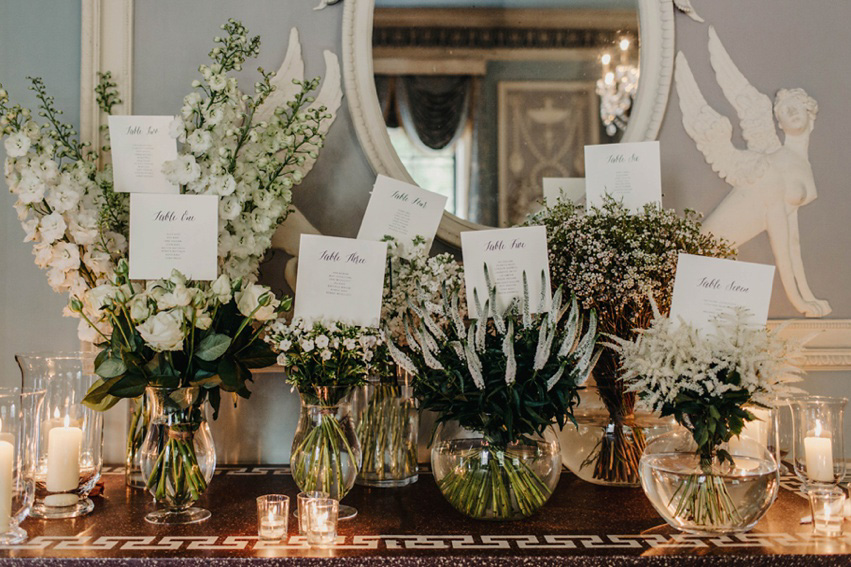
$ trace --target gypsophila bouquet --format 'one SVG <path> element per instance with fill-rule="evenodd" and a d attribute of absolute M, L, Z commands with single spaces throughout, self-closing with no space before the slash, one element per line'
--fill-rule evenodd
<path fill-rule="evenodd" d="M 564 426 L 578 400 L 578 391 L 587 378 L 595 361 L 596 319 L 593 313 L 584 319 L 575 300 L 563 306 L 561 288 L 555 293 L 549 313 L 531 315 L 527 281 L 523 274 L 524 300 L 512 302 L 503 312 L 496 307 L 496 290 L 485 271 L 490 293 L 483 304 L 475 297 L 477 318 L 466 322 L 458 308 L 458 293 L 444 296 L 440 315 L 427 314 L 423 303 L 412 303 L 405 330 L 408 346 L 389 345 L 395 362 L 413 374 L 414 392 L 422 408 L 436 412 L 438 423 L 457 422 L 465 429 L 480 433 L 493 454 L 470 451 L 465 465 L 444 476 L 435 473 L 442 491 L 453 506 L 469 516 L 502 519 L 527 516 L 546 502 L 552 489 L 532 467 L 512 462 L 514 457 L 522 461 L 523 445 L 534 445 L 533 436 L 542 435 L 553 424 Z M 498 460 L 499 464 L 487 465 L 488 458 Z"/>
<path fill-rule="evenodd" d="M 729 525 L 738 513 L 721 477 L 737 465 L 723 444 L 740 434 L 745 423 L 757 418 L 744 407 L 749 404 L 772 408 L 778 399 L 799 391 L 790 384 L 802 380 L 794 363 L 798 356 L 797 347 L 778 337 L 778 330 L 772 331 L 753 326 L 747 311 L 739 309 L 722 314 L 715 319 L 711 331 L 703 334 L 685 322 L 673 321 L 657 312 L 650 326 L 631 341 L 609 336 L 622 359 L 622 379 L 628 391 L 639 394 L 639 403 L 664 416 L 671 415 L 690 432 L 696 446 L 697 472 L 685 478 L 671 499 L 678 498 L 677 513 L 700 524 L 715 526 Z"/>
<path fill-rule="evenodd" d="M 562 201 L 534 216 L 528 223 L 546 226 L 552 282 L 575 291 L 578 300 L 585 309 L 596 309 L 601 332 L 625 339 L 633 338 L 636 329 L 646 328 L 653 316 L 651 297 L 663 314 L 669 310 L 678 256 L 682 253 L 726 258 L 734 255 L 734 250 L 722 241 L 701 233 L 698 214 L 687 210 L 683 216 L 654 204 L 645 205 L 640 211 L 631 211 L 611 198 L 606 198 L 602 206 L 585 210 L 568 201 Z M 586 462 L 594 466 L 593 477 L 607 483 L 638 484 L 637 463 L 645 444 L 643 430 L 634 424 L 635 394 L 624 391 L 617 354 L 609 349 L 604 349 L 594 371 L 597 389 L 614 425 L 613 436 L 605 435 L 595 457 Z"/>
<path fill-rule="evenodd" d="M 364 383 L 377 350 L 381 348 L 383 339 L 379 329 L 347 324 L 335 321 L 307 321 L 298 317 L 289 324 L 282 320 L 275 322 L 265 340 L 280 353 L 278 361 L 287 374 L 287 381 L 298 389 L 302 400 L 299 423 L 294 437 L 290 461 L 293 476 L 302 492 L 321 491 L 329 493 L 333 499 L 341 499 L 353 485 L 361 462 L 361 453 L 354 430 L 348 397 L 353 388 Z"/>

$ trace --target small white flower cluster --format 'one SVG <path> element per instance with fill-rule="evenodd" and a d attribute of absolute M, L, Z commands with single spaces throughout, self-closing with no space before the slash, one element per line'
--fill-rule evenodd
<path fill-rule="evenodd" d="M 428 244 L 422 237 L 416 237 L 412 243 L 403 250 L 399 242 L 394 240 L 388 241 L 388 252 L 389 264 L 386 276 L 383 295 L 381 319 L 392 340 L 399 345 L 407 344 L 405 329 L 405 316 L 409 311 L 409 303 L 419 306 L 431 316 L 442 312 L 442 297 L 444 292 L 459 295 L 461 318 L 466 318 L 466 301 L 463 265 L 448 253 L 430 257 Z"/>
<path fill-rule="evenodd" d="M 609 336 L 615 342 L 611 346 L 619 352 L 622 360 L 623 378 L 629 390 L 641 394 L 639 404 L 651 411 L 659 411 L 666 405 L 675 405 L 677 397 L 681 392 L 690 392 L 702 397 L 721 397 L 725 392 L 745 390 L 750 394 L 750 400 L 755 404 L 772 407 L 778 398 L 797 391 L 790 384 L 801 380 L 800 370 L 793 365 L 798 355 L 793 345 L 777 336 L 777 330 L 771 332 L 766 329 L 752 326 L 745 311 L 737 310 L 722 314 L 714 320 L 712 331 L 704 335 L 690 325 L 661 316 L 658 312 L 650 327 L 641 331 L 633 342 Z M 731 381 L 726 378 L 734 374 L 738 375 L 738 380 Z"/>
<path fill-rule="evenodd" d="M 313 371 L 333 359 L 340 363 L 347 361 L 355 366 L 366 367 L 372 362 L 378 350 L 385 343 L 378 328 L 356 326 L 337 321 L 310 321 L 296 317 L 290 324 L 280 318 L 271 325 L 265 339 L 279 354 L 278 363 L 285 368 L 293 369 L 308 376 L 315 375 Z"/>
<path fill-rule="evenodd" d="M 268 287 L 253 284 L 243 285 L 240 281 L 232 282 L 227 275 L 222 275 L 212 284 L 190 281 L 175 271 L 170 279 L 147 281 L 144 288 L 131 282 L 121 285 L 103 284 L 85 292 L 79 302 L 74 304 L 84 310 L 79 331 L 83 340 L 97 343 L 99 339 L 108 340 L 115 322 L 124 316 L 131 322 L 147 345 L 157 352 L 183 350 L 185 341 L 195 329 L 204 331 L 210 328 L 220 307 L 235 299 L 237 310 L 250 321 L 267 322 L 277 317 L 277 309 L 280 303 Z M 98 314 L 92 318 L 91 313 Z"/>

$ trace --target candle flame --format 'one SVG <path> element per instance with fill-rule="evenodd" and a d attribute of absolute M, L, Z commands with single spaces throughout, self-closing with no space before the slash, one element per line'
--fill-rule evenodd
<path fill-rule="evenodd" d="M 70 416 L 68 415 L 66 415 L 64 419 L 64 427 L 67 428 L 70 426 Z"/>
<path fill-rule="evenodd" d="M 619 46 L 622 51 L 626 51 L 629 49 L 630 45 L 630 40 L 625 38 L 620 40 Z"/>
<path fill-rule="evenodd" d="M 611 60 L 611 55 L 608 53 L 606 53 L 602 55 L 601 62 L 605 65 L 606 65 L 610 64 Z"/>
<path fill-rule="evenodd" d="M 614 80 L 614 73 L 612 72 L 608 72 L 605 76 L 605 84 L 608 85 L 613 85 L 615 81 Z"/>
<path fill-rule="evenodd" d="M 60 413 L 58 407 L 56 407 L 54 411 L 54 419 L 59 419 L 60 415 Z"/>
<path fill-rule="evenodd" d="M 820 421 L 816 421 L 814 432 L 814 436 L 817 437 L 822 437 L 822 426 Z"/>

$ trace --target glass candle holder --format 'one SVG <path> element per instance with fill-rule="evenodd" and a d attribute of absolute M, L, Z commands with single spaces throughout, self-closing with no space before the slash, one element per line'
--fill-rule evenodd
<path fill-rule="evenodd" d="M 809 490 L 808 495 L 812 512 L 813 530 L 815 534 L 838 538 L 842 533 L 842 524 L 844 517 L 845 492 L 837 487 L 817 487 Z"/>
<path fill-rule="evenodd" d="M 257 504 L 258 522 L 258 536 L 261 540 L 272 541 L 280 541 L 286 537 L 288 529 L 289 497 L 285 495 L 275 494 L 259 496 L 256 500 Z"/>
<path fill-rule="evenodd" d="M 29 514 L 34 498 L 35 487 L 33 470 L 35 461 L 34 452 L 34 441 L 45 391 L 23 391 L 19 388 L 0 388 L 0 545 L 15 545 L 27 540 L 27 532 L 19 525 Z"/>
<path fill-rule="evenodd" d="M 796 474 L 807 487 L 822 487 L 835 486 L 845 476 L 844 447 L 843 433 L 844 410 L 848 399 L 818 396 L 808 396 L 791 400 L 794 429 L 793 448 L 793 457 Z"/>
<path fill-rule="evenodd" d="M 307 517 L 307 510 L 306 505 L 309 500 L 319 498 L 326 499 L 330 497 L 329 493 L 320 491 L 314 491 L 310 492 L 300 492 L 297 496 L 297 509 L 296 514 L 298 519 L 299 535 L 307 535 L 307 526 L 305 518 Z"/>
<path fill-rule="evenodd" d="M 102 463 L 102 414 L 81 404 L 85 396 L 98 377 L 94 374 L 94 354 L 78 353 L 34 353 L 15 355 L 22 372 L 24 391 L 44 390 L 44 400 L 39 419 L 33 432 L 33 466 L 30 472 L 35 485 L 35 498 L 31 512 L 32 517 L 43 519 L 58 519 L 82 516 L 91 512 L 95 506 L 87 496 L 100 478 Z"/>
<path fill-rule="evenodd" d="M 332 545 L 336 542 L 337 534 L 337 526 L 339 510 L 339 501 L 329 498 L 311 498 L 306 501 L 306 533 L 308 545 L 318 547 L 327 547 Z"/>

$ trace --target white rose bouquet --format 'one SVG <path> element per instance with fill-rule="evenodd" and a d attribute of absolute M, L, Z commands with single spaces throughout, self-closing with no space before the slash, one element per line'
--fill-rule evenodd
<path fill-rule="evenodd" d="M 327 491 L 332 498 L 341 499 L 352 486 L 361 462 L 360 448 L 349 433 L 353 434 L 350 411 L 339 408 L 347 399 L 353 388 L 364 383 L 377 352 L 385 343 L 378 328 L 363 327 L 332 321 L 307 321 L 298 317 L 288 324 L 280 319 L 273 323 L 265 339 L 279 354 L 278 363 L 285 368 L 288 382 L 297 388 L 302 398 L 301 418 L 295 435 L 290 462 L 293 476 L 302 491 Z"/>
<path fill-rule="evenodd" d="M 130 281 L 128 275 L 128 194 L 114 192 L 111 165 L 99 169 L 100 152 L 78 140 L 72 125 L 63 123 L 40 78 L 31 79 L 39 105 L 40 124 L 28 109 L 9 103 L 8 93 L 0 87 L 0 130 L 6 138 L 5 179 L 16 200 L 15 207 L 39 266 L 46 270 L 52 289 L 70 296 L 66 315 L 80 317 L 79 333 L 81 340 L 96 342 L 101 349 L 95 365 L 100 378 L 84 401 L 94 408 L 108 409 L 120 398 L 139 397 L 148 385 L 171 387 L 201 386 L 198 405 L 208 399 L 217 413 L 222 390 L 247 398 L 250 369 L 275 364 L 275 355 L 259 337 L 267 324 L 291 304 L 277 300 L 269 289 L 256 284 L 259 263 L 271 244 L 271 234 L 290 212 L 291 188 L 301 182 L 305 168 L 315 160 L 324 140 L 323 123 L 330 115 L 310 97 L 319 80 L 281 84 L 261 68 L 252 94 L 242 93 L 234 76 L 248 59 L 258 55 L 261 41 L 234 19 L 222 26 L 226 36 L 216 38 L 209 65 L 204 65 L 170 130 L 182 144 L 178 158 L 164 165 L 165 174 L 183 193 L 219 196 L 219 279 L 214 282 L 193 282 L 176 273 L 164 281 Z M 109 115 L 120 100 L 108 72 L 95 90 L 100 108 Z M 131 428 L 128 450 L 135 450 L 142 439 L 143 431 Z"/>

